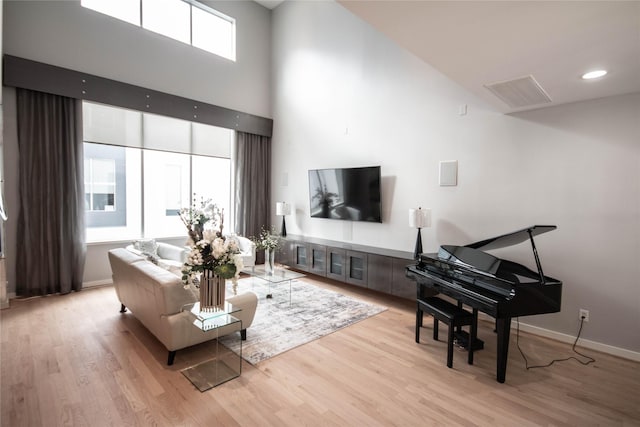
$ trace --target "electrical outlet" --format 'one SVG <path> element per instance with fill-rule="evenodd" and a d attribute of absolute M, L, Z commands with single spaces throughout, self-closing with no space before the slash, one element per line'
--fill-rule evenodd
<path fill-rule="evenodd" d="M 585 323 L 589 321 L 589 311 L 585 309 L 580 309 L 579 312 L 579 319 L 584 319 Z"/>

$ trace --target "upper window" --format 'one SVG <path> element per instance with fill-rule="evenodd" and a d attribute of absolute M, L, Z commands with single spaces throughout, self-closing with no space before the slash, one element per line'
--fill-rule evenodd
<path fill-rule="evenodd" d="M 81 0 L 81 5 L 99 12 L 113 17 L 130 23 L 134 25 L 140 26 L 140 0 Z"/>
<path fill-rule="evenodd" d="M 194 0 L 81 0 L 81 5 L 96 11 L 130 23 L 226 58 L 235 61 L 235 19 L 229 17 Z"/>

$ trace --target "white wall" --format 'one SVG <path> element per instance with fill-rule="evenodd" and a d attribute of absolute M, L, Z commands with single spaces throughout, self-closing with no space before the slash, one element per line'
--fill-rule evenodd
<path fill-rule="evenodd" d="M 4 1 L 3 49 L 4 53 L 96 75 L 265 117 L 271 117 L 270 72 L 271 12 L 253 1 L 202 1 L 207 5 L 235 18 L 237 26 L 237 62 L 232 62 L 201 50 L 81 7 L 79 1 L 29 1 Z M 5 103 L 3 116 L 5 127 L 3 134 L 6 201 L 9 219 L 6 225 L 7 235 L 7 255 L 8 293 L 15 293 L 15 253 L 18 198 L 18 158 L 15 107 L 15 89 L 4 87 Z M 125 246 L 127 242 L 112 244 L 88 245 L 83 281 L 90 285 L 108 281 L 111 275 L 106 254 L 113 246 Z"/>
<path fill-rule="evenodd" d="M 596 100 L 508 116 L 495 112 L 434 69 L 402 49 L 337 4 L 329 2 L 286 2 L 273 11 L 273 77 L 274 117 L 272 198 L 293 203 L 295 214 L 287 218 L 287 232 L 408 251 L 412 251 L 416 232 L 408 227 L 408 209 L 419 206 L 432 208 L 433 228 L 423 230 L 424 251 L 435 251 L 440 244 L 466 244 L 535 224 L 556 224 L 558 229 L 535 239 L 545 274 L 564 281 L 562 312 L 524 318 L 522 322 L 560 334 L 576 336 L 579 307 L 590 310 L 590 321 L 583 330 L 582 338 L 632 352 L 640 353 L 640 225 L 640 94 Z M 383 178 L 383 224 L 367 224 L 310 218 L 307 170 L 314 168 L 381 165 Z M 438 186 L 438 166 L 440 160 L 459 160 L 458 187 Z M 535 268 L 529 245 L 523 244 L 495 254 Z M 468 115 L 458 116 L 458 106 L 468 104 Z"/>

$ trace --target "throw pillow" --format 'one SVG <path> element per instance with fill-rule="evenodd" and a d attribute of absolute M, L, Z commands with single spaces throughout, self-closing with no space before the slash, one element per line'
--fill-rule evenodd
<path fill-rule="evenodd" d="M 133 242 L 134 248 L 139 251 L 145 254 L 150 255 L 157 257 L 157 250 L 158 246 L 155 239 L 140 239 Z"/>

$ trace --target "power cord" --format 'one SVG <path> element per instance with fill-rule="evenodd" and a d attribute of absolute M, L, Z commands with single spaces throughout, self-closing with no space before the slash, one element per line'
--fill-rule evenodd
<path fill-rule="evenodd" d="M 517 324 L 517 330 L 516 341 L 517 347 L 525 362 L 525 366 L 527 370 L 537 368 L 541 368 L 548 367 L 552 365 L 556 362 L 560 362 L 567 361 L 573 359 L 577 361 L 583 365 L 587 365 L 596 361 L 595 359 L 589 356 L 583 354 L 579 352 L 575 349 L 577 343 L 580 337 L 584 322 L 584 316 L 580 322 L 580 326 L 575 341 L 573 342 L 572 349 L 573 352 L 589 360 L 583 361 L 579 359 L 574 356 L 570 356 L 566 358 L 560 359 L 555 359 L 545 365 L 537 365 L 529 366 L 527 358 L 522 350 L 519 345 L 519 318 L 516 318 Z"/>

